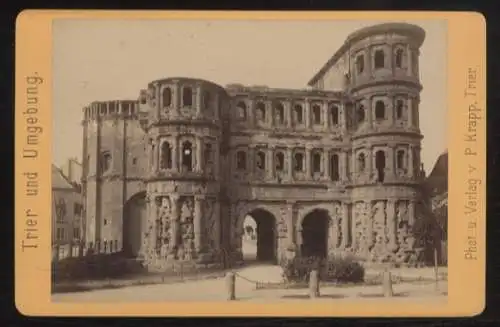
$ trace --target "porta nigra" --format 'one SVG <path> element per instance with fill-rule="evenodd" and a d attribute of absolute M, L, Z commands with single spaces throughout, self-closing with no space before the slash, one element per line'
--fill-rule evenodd
<path fill-rule="evenodd" d="M 422 172 L 420 157 L 422 135 L 419 128 L 419 106 L 421 86 L 419 78 L 419 51 L 426 34 L 419 26 L 400 23 L 390 23 L 364 28 L 350 35 L 339 49 L 311 79 L 306 89 L 284 89 L 234 84 L 223 87 L 205 80 L 179 77 L 165 78 L 150 82 L 137 99 L 95 102 L 84 108 L 84 189 L 87 242 L 119 251 L 142 260 L 152 267 L 183 261 L 205 264 L 220 262 L 221 253 L 235 262 L 242 260 L 243 219 L 250 214 L 257 223 L 257 255 L 260 260 L 276 262 L 288 252 L 305 256 L 325 256 L 338 253 L 351 253 L 368 261 L 383 262 L 407 262 L 414 254 L 415 242 L 411 227 L 420 216 Z"/>

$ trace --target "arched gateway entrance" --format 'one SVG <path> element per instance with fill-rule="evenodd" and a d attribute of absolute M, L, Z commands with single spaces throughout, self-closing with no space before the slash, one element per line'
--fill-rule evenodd
<path fill-rule="evenodd" d="M 130 257 L 137 257 L 141 249 L 144 226 L 146 219 L 146 204 L 145 200 L 146 192 L 140 192 L 131 197 L 126 203 L 123 209 L 123 222 L 122 227 L 123 253 Z"/>
<path fill-rule="evenodd" d="M 328 244 L 329 222 L 330 218 L 328 212 L 322 209 L 316 209 L 305 216 L 302 222 L 302 229 L 301 234 L 302 238 L 301 251 L 301 255 L 307 257 L 315 256 L 314 257 L 326 258 L 328 253 Z"/>
<path fill-rule="evenodd" d="M 244 218 L 242 236 L 242 244 L 243 260 L 248 263 L 254 262 L 265 263 L 277 263 L 276 219 L 272 213 L 262 209 L 256 209 L 252 211 Z"/>

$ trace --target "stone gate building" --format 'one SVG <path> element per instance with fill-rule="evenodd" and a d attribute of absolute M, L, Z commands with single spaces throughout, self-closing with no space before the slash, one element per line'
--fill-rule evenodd
<path fill-rule="evenodd" d="M 240 260 L 244 217 L 250 215 L 257 221 L 258 257 L 264 260 L 278 260 L 287 250 L 299 255 L 321 255 L 349 252 L 371 261 L 408 261 L 416 245 L 410 231 L 422 202 L 420 191 L 422 176 L 420 159 L 421 135 L 419 128 L 419 95 L 422 88 L 419 78 L 419 50 L 425 38 L 425 31 L 417 26 L 400 23 L 390 23 L 364 28 L 350 35 L 342 46 L 308 83 L 309 89 L 282 89 L 257 86 L 249 87 L 235 84 L 224 87 L 201 79 L 175 77 L 152 81 L 136 100 L 95 102 L 84 108 L 84 187 L 87 242 L 143 258 L 151 265 L 183 260 L 204 263 L 217 262 L 222 252 L 236 260 Z"/>

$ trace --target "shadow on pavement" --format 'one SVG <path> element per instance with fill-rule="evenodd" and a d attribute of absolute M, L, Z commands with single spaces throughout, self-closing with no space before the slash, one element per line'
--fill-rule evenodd
<path fill-rule="evenodd" d="M 293 295 L 285 295 L 281 296 L 281 298 L 286 299 L 310 299 L 309 295 L 305 294 L 297 294 Z M 340 294 L 327 294 L 323 295 L 320 295 L 319 298 L 322 298 L 327 299 L 325 298 L 336 299 L 344 298 L 347 296 Z"/>
<path fill-rule="evenodd" d="M 357 294 L 357 297 L 366 298 L 382 298 L 386 297 L 382 294 L 366 294 L 361 293 Z M 394 292 L 393 297 L 406 297 L 410 296 L 410 293 L 408 292 L 402 292 L 398 293 L 395 293 Z"/>

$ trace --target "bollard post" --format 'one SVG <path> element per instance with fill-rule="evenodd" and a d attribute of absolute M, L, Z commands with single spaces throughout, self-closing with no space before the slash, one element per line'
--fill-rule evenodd
<path fill-rule="evenodd" d="M 391 272 L 387 269 L 385 269 L 383 273 L 383 293 L 384 297 L 391 297 L 393 296 L 392 279 Z"/>
<path fill-rule="evenodd" d="M 230 301 L 236 300 L 235 299 L 235 275 L 233 272 L 229 272 L 226 274 L 226 278 L 227 296 L 227 300 Z"/>
<path fill-rule="evenodd" d="M 315 269 L 310 272 L 309 281 L 309 294 L 310 298 L 316 298 L 320 296 L 319 291 L 319 277 L 318 270 Z"/>

